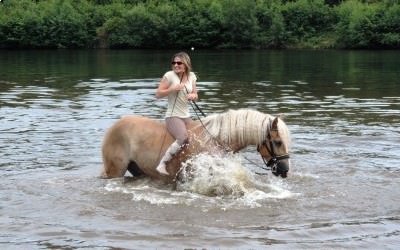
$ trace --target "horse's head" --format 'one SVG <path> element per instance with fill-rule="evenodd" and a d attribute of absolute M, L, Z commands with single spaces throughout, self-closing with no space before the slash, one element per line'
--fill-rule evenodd
<path fill-rule="evenodd" d="M 267 131 L 267 135 L 265 139 L 257 147 L 258 151 L 262 157 L 267 167 L 271 168 L 272 173 L 276 176 L 280 176 L 285 179 L 290 168 L 289 152 L 289 133 L 286 126 L 282 120 L 277 117 L 272 121 L 270 121 Z"/>

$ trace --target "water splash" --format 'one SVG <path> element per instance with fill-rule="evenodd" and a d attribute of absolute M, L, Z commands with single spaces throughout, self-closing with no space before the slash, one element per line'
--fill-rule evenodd
<path fill-rule="evenodd" d="M 190 159 L 183 163 L 181 175 L 181 179 L 178 183 L 177 188 L 179 190 L 202 194 L 208 196 L 225 196 L 240 197 L 247 193 L 249 189 L 253 187 L 254 180 L 250 172 L 242 165 L 240 156 L 238 155 L 229 154 L 225 156 L 218 156 L 206 154 L 200 154 Z"/>
<path fill-rule="evenodd" d="M 270 178 L 267 176 L 258 176 L 252 172 L 242 164 L 242 158 L 240 154 L 229 154 L 220 156 L 205 154 L 200 154 L 190 159 L 183 164 L 181 179 L 178 183 L 177 188 L 179 190 L 211 197 L 216 197 L 224 199 L 226 201 L 231 201 L 231 205 L 242 205 L 254 207 L 262 206 L 263 201 L 274 199 L 284 199 L 293 197 L 297 194 L 291 192 L 287 182 L 274 177 Z"/>
<path fill-rule="evenodd" d="M 208 154 L 200 154 L 191 158 L 183 163 L 180 179 L 177 183 L 176 190 L 171 186 L 166 186 L 147 178 L 142 179 L 128 178 L 119 178 L 108 180 L 104 188 L 106 192 L 110 192 L 124 194 L 131 194 L 134 201 L 144 201 L 156 205 L 177 204 L 194 205 L 203 204 L 205 209 L 211 207 L 220 207 L 221 209 L 247 207 L 258 207 L 263 206 L 264 202 L 268 202 L 274 200 L 288 199 L 299 194 L 291 192 L 289 183 L 278 178 L 270 176 L 260 176 L 250 171 L 242 162 L 243 158 L 240 154 L 212 155 Z"/>

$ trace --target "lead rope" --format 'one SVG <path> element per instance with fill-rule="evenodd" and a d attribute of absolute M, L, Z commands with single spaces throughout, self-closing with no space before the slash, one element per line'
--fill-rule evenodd
<path fill-rule="evenodd" d="M 216 141 L 224 150 L 229 151 L 229 147 L 227 147 L 216 138 L 212 135 L 202 121 L 200 117 L 195 108 L 196 107 L 199 112 L 204 116 L 202 117 L 206 117 L 206 115 L 200 108 L 196 103 L 196 102 L 192 100 L 189 102 L 198 119 L 203 127 L 205 129 L 212 139 Z M 271 170 L 271 167 L 268 166 L 265 159 L 261 156 L 262 159 L 264 163 L 267 167 L 260 166 L 260 165 L 247 157 L 243 155 L 244 159 L 248 161 L 249 163 L 253 164 L 258 167 L 266 171 Z M 261 175 L 267 175 L 268 173 L 262 174 L 264 173 L 257 173 L 256 171 L 256 174 Z M 176 180 L 177 176 L 181 171 L 181 168 L 177 173 L 175 177 Z M 187 89 L 185 85 L 185 89 L 187 93 L 188 95 L 189 93 Z M 267 150 L 269 151 L 268 147 Z"/>
<path fill-rule="evenodd" d="M 207 132 L 210 135 L 211 139 L 215 140 L 218 144 L 219 145 L 225 149 L 223 150 L 229 151 L 229 148 L 228 148 L 216 138 L 212 135 L 204 124 L 196 110 L 196 107 L 203 117 L 206 117 L 206 115 L 200 108 L 196 103 L 195 101 L 191 100 L 189 102 L 197 118 L 200 122 L 202 126 Z M 175 182 L 183 169 L 181 166 L 177 172 L 173 180 Z M 184 86 L 187 94 L 189 94 L 189 92 L 186 86 L 186 85 Z"/>
<path fill-rule="evenodd" d="M 214 136 L 211 133 L 204 124 L 200 117 L 195 108 L 195 106 L 198 110 L 203 116 L 204 117 L 206 117 L 206 115 L 200 108 L 196 103 L 196 102 L 192 100 L 189 102 L 192 108 L 195 113 L 197 118 L 200 122 L 202 126 L 207 132 L 211 138 L 213 140 L 217 142 L 224 150 L 229 151 L 230 151 L 229 147 L 227 147 L 220 141 Z M 185 89 L 188 94 L 190 93 L 188 91 L 185 85 Z"/>

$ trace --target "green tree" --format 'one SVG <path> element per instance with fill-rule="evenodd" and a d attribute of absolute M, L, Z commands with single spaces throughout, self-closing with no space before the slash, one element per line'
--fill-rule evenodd
<path fill-rule="evenodd" d="M 84 48 L 88 47 L 135 48 L 187 48 L 193 46 L 197 48 L 268 48 L 301 47 L 329 48 L 334 46 L 344 48 L 400 48 L 400 0 L 265 0 L 34 0 L 6 0 L 0 4 L 0 48 Z"/>
<path fill-rule="evenodd" d="M 266 48 L 280 48 L 284 47 L 287 39 L 284 20 L 280 7 L 281 6 L 279 1 L 258 1 L 256 9 L 256 16 L 258 24 L 258 30 L 256 38 L 255 36 L 257 47 Z"/>
<path fill-rule="evenodd" d="M 226 48 L 249 48 L 253 46 L 255 41 L 254 37 L 256 36 L 258 29 L 256 14 L 256 5 L 254 1 L 240 0 L 221 0 L 222 10 L 222 22 L 221 24 L 222 28 L 221 33 L 222 43 L 219 47 Z"/>
<path fill-rule="evenodd" d="M 340 19 L 338 26 L 338 31 L 339 37 L 338 42 L 338 46 L 345 48 L 399 48 L 400 42 L 400 5 L 396 3 L 391 3 L 387 1 L 385 4 L 380 3 L 368 4 L 364 4 L 354 0 L 350 0 L 338 7 L 338 11 Z"/>

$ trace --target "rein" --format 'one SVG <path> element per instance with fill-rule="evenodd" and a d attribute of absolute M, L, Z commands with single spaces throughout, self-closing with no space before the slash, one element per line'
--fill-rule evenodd
<path fill-rule="evenodd" d="M 264 141 L 262 145 L 266 148 L 271 157 L 271 159 L 267 161 L 264 157 L 260 154 L 263 161 L 266 167 L 260 167 L 263 169 L 267 170 L 271 170 L 272 172 L 276 172 L 277 168 L 277 166 L 280 160 L 288 159 L 290 158 L 289 154 L 280 155 L 276 155 L 273 149 L 272 141 L 270 139 L 269 143 L 271 150 L 268 147 L 265 141 Z M 259 149 L 258 147 L 258 150 L 260 153 Z"/>
<path fill-rule="evenodd" d="M 273 144 L 271 138 L 271 131 L 272 131 L 271 127 L 268 127 L 268 133 L 267 135 L 269 143 L 269 148 L 265 139 L 261 145 L 265 147 L 271 157 L 271 159 L 267 161 L 261 154 L 259 146 L 257 146 L 257 150 L 260 154 L 265 166 L 260 166 L 256 163 L 245 156 L 243 156 L 247 161 L 255 165 L 264 170 L 271 170 L 274 175 L 277 171 L 278 165 L 281 160 L 289 159 L 290 158 L 289 154 L 279 155 L 275 154 Z M 195 101 L 191 100 L 189 102 L 198 119 L 203 127 L 210 135 L 212 139 L 217 141 L 226 151 L 227 147 L 213 136 L 208 130 L 202 121 L 200 116 L 197 111 L 199 111 L 204 118 L 207 115 L 203 111 L 197 104 Z M 180 168 L 176 174 L 174 179 L 176 179 L 181 170 Z M 183 74 L 179 82 L 181 83 L 183 78 Z M 189 93 L 188 89 L 184 86 L 187 93 Z M 173 109 L 176 103 L 176 97 Z M 262 175 L 262 173 L 256 173 Z M 165 136 L 164 139 L 165 141 Z M 160 151 L 161 153 L 161 148 Z"/>
<path fill-rule="evenodd" d="M 206 117 L 205 113 L 202 111 L 195 101 L 192 100 L 190 103 L 191 103 L 193 109 L 196 114 L 196 115 L 199 119 L 200 121 L 200 118 L 193 106 L 193 104 L 202 115 L 204 117 Z M 185 87 L 186 89 L 186 86 Z"/>
<path fill-rule="evenodd" d="M 290 158 L 289 154 L 279 155 L 277 155 L 274 151 L 273 142 L 272 144 L 271 135 L 271 131 L 277 131 L 275 130 L 274 130 L 269 127 L 267 136 L 269 143 L 269 148 L 266 140 L 263 141 L 261 145 L 264 146 L 270 155 L 271 159 L 267 161 L 261 154 L 260 150 L 260 146 L 257 147 L 257 151 L 259 152 L 262 159 L 265 165 L 265 167 L 260 167 L 265 170 L 270 170 L 274 173 L 276 173 L 279 162 L 281 160 L 289 159 Z"/>
<path fill-rule="evenodd" d="M 271 137 L 270 133 L 271 129 L 268 129 L 268 133 L 269 143 L 270 149 L 269 149 L 265 140 L 264 140 L 262 144 L 267 150 L 271 157 L 271 159 L 267 161 L 261 154 L 259 148 L 260 147 L 257 147 L 257 151 L 259 152 L 262 159 L 264 163 L 265 167 L 261 166 L 255 162 L 251 160 L 245 156 L 243 156 L 247 161 L 257 166 L 262 169 L 267 170 L 271 170 L 274 174 L 277 170 L 277 167 L 280 160 L 288 159 L 291 157 L 287 154 L 283 155 L 276 155 L 274 151 L 273 144 L 270 138 L 272 138 Z M 224 147 L 224 145 L 211 134 L 203 123 L 200 117 L 195 108 L 196 107 L 199 112 L 204 116 L 202 117 L 206 117 L 205 113 L 204 113 L 196 103 L 193 99 L 190 103 L 196 115 L 204 129 L 210 134 L 211 138 L 215 140 Z M 263 175 L 260 173 L 256 173 L 261 175 Z M 187 89 L 186 90 L 188 93 Z"/>

